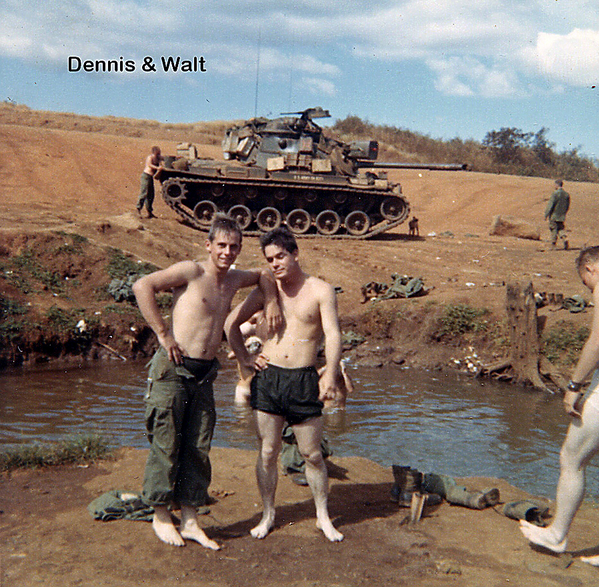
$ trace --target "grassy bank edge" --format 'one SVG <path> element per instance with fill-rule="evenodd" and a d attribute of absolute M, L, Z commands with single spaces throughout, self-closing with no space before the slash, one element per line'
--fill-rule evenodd
<path fill-rule="evenodd" d="M 100 435 L 90 434 L 82 434 L 73 437 L 67 438 L 56 443 L 26 445 L 9 450 L 0 452 L 0 472 L 8 472 L 22 468 L 32 468 L 71 464 L 79 464 L 92 463 L 99 460 L 113 458 L 113 449 L 107 440 Z"/>

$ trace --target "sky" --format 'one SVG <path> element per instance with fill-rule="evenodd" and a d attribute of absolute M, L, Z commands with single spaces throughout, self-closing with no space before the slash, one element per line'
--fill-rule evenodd
<path fill-rule="evenodd" d="M 353 114 L 376 124 L 386 124 L 443 139 L 483 140 L 487 132 L 509 126 L 533 133 L 544 127 L 557 152 L 575 149 L 586 156 L 599 158 L 599 2 L 595 0 L 299 0 L 228 0 L 224 3 L 186 0 L 0 0 L 0 99 L 35 109 L 103 116 L 108 115 L 173 123 L 270 117 L 315 106 L 329 109 L 333 121 Z"/>

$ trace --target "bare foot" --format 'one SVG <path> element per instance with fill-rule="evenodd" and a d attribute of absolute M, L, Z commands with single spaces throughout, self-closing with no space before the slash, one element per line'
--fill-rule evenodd
<path fill-rule="evenodd" d="M 520 520 L 520 530 L 529 541 L 534 544 L 542 547 L 556 553 L 562 553 L 566 550 L 567 542 L 566 538 L 559 542 L 555 536 L 554 536 L 550 528 L 542 528 L 534 525 L 524 520 Z"/>
<path fill-rule="evenodd" d="M 184 546 L 185 542 L 174 526 L 168 509 L 164 506 L 157 506 L 155 508 L 152 525 L 155 533 L 161 541 L 174 546 Z"/>
<path fill-rule="evenodd" d="M 221 546 L 213 540 L 209 539 L 203 530 L 199 525 L 197 517 L 197 511 L 195 507 L 189 506 L 182 506 L 181 511 L 182 517 L 180 530 L 180 534 L 183 538 L 196 541 L 197 542 L 206 548 L 214 550 L 220 550 Z"/>
<path fill-rule="evenodd" d="M 274 526 L 274 515 L 263 514 L 263 516 L 259 524 L 251 530 L 251 534 L 254 538 L 261 539 L 265 538 L 270 532 Z"/>
<path fill-rule="evenodd" d="M 193 521 L 188 521 L 186 525 L 181 527 L 180 534 L 183 538 L 196 541 L 197 542 L 206 548 L 214 550 L 220 550 L 221 546 L 216 542 L 208 538 L 204 531 L 198 526 L 197 522 Z"/>
<path fill-rule="evenodd" d="M 599 555 L 594 555 L 596 556 L 583 556 L 579 557 L 581 561 L 594 566 L 599 566 Z"/>
<path fill-rule="evenodd" d="M 331 542 L 341 542 L 344 538 L 343 534 L 341 533 L 335 528 L 330 520 L 325 520 L 323 521 L 317 520 L 316 525 L 317 528 L 320 529 Z"/>

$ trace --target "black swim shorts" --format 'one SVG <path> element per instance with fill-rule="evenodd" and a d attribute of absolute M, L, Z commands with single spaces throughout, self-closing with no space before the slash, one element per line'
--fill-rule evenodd
<path fill-rule="evenodd" d="M 313 366 L 290 369 L 269 364 L 265 369 L 256 373 L 251 382 L 251 408 L 284 417 L 290 425 L 298 424 L 308 419 L 322 415 L 323 402 L 318 399 L 319 391 L 317 370 Z"/>

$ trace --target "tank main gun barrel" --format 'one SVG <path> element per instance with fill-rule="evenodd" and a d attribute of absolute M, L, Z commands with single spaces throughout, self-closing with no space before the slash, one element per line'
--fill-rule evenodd
<path fill-rule="evenodd" d="M 403 169 L 447 171 L 455 171 L 468 170 L 468 164 L 440 164 L 430 163 L 432 164 L 410 163 L 378 162 L 367 160 L 357 160 L 355 165 L 359 168 L 399 169 Z"/>
<path fill-rule="evenodd" d="M 325 118 L 331 117 L 331 116 L 328 110 L 325 110 L 318 106 L 317 107 L 309 108 L 303 111 L 295 112 L 289 112 L 281 113 L 282 116 L 295 115 L 300 115 L 304 119 Z"/>

